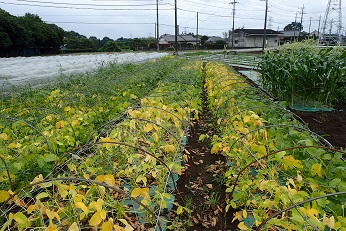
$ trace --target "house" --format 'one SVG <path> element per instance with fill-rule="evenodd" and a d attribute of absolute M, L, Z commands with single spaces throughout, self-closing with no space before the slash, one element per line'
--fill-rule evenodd
<path fill-rule="evenodd" d="M 210 36 L 206 42 L 206 44 L 213 44 L 220 41 L 225 41 L 225 39 L 221 37 L 217 36 L 211 36 L 211 38 Z"/>
<path fill-rule="evenodd" d="M 197 43 L 200 43 L 200 40 L 197 38 L 191 35 L 178 35 L 177 38 L 178 45 L 178 49 L 183 50 L 190 49 L 194 49 Z M 166 35 L 162 35 L 159 39 L 160 49 L 169 49 L 174 47 L 175 45 L 175 35 L 171 35 L 167 34 Z"/>
<path fill-rule="evenodd" d="M 295 40 L 299 38 L 298 37 L 302 35 L 302 32 L 298 30 L 290 30 L 286 31 L 280 31 L 281 35 L 279 37 L 280 41 L 284 42 L 283 43 L 295 41 Z"/>
<path fill-rule="evenodd" d="M 264 29 L 237 29 L 232 32 L 234 33 L 230 32 L 230 36 L 231 40 L 229 43 L 229 47 L 232 47 L 232 36 L 233 38 L 233 47 L 238 48 L 247 48 L 262 47 L 263 43 Z M 276 47 L 278 46 L 279 36 L 281 35 L 280 32 L 269 29 L 267 29 L 266 32 L 266 47 Z"/>

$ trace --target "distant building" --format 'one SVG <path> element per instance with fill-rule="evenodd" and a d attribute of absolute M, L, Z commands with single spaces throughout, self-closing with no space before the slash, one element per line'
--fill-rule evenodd
<path fill-rule="evenodd" d="M 233 47 L 236 48 L 247 48 L 262 47 L 263 43 L 264 31 L 264 29 L 237 29 L 233 31 L 233 36 L 232 36 L 232 32 L 230 32 L 230 36 L 229 47 L 232 47 L 232 39 L 233 37 Z M 277 47 L 279 42 L 279 37 L 281 34 L 280 32 L 269 29 L 267 29 L 266 32 L 266 47 Z"/>
<path fill-rule="evenodd" d="M 279 37 L 280 41 L 282 41 L 282 43 L 291 42 L 295 41 L 301 34 L 302 36 L 302 32 L 301 32 L 298 30 L 290 30 L 286 31 L 280 31 L 281 35 Z"/>
<path fill-rule="evenodd" d="M 197 43 L 199 44 L 200 42 L 200 40 L 195 37 L 191 35 L 179 35 L 177 36 L 178 48 L 179 50 L 194 49 Z M 159 39 L 160 50 L 161 49 L 174 49 L 175 43 L 175 35 L 171 35 L 167 34 L 166 35 L 162 35 Z"/>
<path fill-rule="evenodd" d="M 211 36 L 211 38 L 210 36 L 206 42 L 206 44 L 213 44 L 220 41 L 225 41 L 227 40 L 223 38 L 218 36 Z"/>

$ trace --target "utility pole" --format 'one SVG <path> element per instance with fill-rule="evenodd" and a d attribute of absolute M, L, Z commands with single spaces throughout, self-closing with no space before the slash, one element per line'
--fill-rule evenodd
<path fill-rule="evenodd" d="M 310 17 L 309 28 L 309 37 L 311 32 L 311 27 L 312 17 Z"/>
<path fill-rule="evenodd" d="M 233 1 L 231 4 L 233 4 L 233 10 L 232 19 L 233 17 L 232 24 L 233 24 L 232 27 L 232 40 L 231 45 L 232 43 L 231 47 L 233 50 L 234 46 L 234 35 L 235 19 L 235 11 L 236 11 L 235 7 L 237 3 L 240 3 L 238 2 L 237 2 L 234 0 Z"/>
<path fill-rule="evenodd" d="M 177 56 L 178 54 L 178 26 L 177 11 L 177 0 L 175 0 L 175 52 Z"/>
<path fill-rule="evenodd" d="M 321 19 L 322 16 L 320 14 L 319 19 L 318 32 L 317 34 L 318 38 L 318 43 L 317 43 L 319 46 L 320 42 L 320 33 Z"/>
<path fill-rule="evenodd" d="M 302 22 L 303 24 L 303 15 L 305 14 L 304 10 L 305 8 L 304 4 L 303 7 L 300 9 L 302 9 L 301 13 L 301 17 L 300 26 L 301 26 L 299 30 L 299 34 L 298 39 L 298 41 L 301 35 L 301 31 L 303 27 L 302 24 L 303 26 Z"/>
<path fill-rule="evenodd" d="M 297 24 L 297 14 L 298 14 L 296 11 L 295 22 L 295 28 Z M 294 39 L 295 41 L 296 34 L 296 30 L 297 29 L 293 28 L 294 32 Z"/>
<path fill-rule="evenodd" d="M 156 0 L 156 5 L 157 9 L 156 7 L 157 14 L 157 18 L 156 31 L 156 39 L 157 51 L 158 51 L 160 50 L 159 45 L 159 36 L 160 38 L 159 31 L 159 10 L 158 5 L 159 7 L 158 1 L 160 0 Z"/>
<path fill-rule="evenodd" d="M 264 28 L 264 32 L 263 39 L 262 50 L 263 52 L 266 46 L 266 37 L 267 23 L 268 7 L 268 0 L 265 0 L 266 4 L 265 9 L 265 13 Z"/>
<path fill-rule="evenodd" d="M 198 49 L 199 41 L 199 37 L 198 39 L 199 36 L 198 34 L 199 32 L 199 14 L 197 11 L 197 22 L 196 37 L 196 52 Z"/>

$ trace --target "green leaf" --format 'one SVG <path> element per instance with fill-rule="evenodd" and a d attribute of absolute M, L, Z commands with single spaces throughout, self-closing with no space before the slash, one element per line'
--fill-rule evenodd
<path fill-rule="evenodd" d="M 334 179 L 328 184 L 332 187 L 337 187 L 341 181 L 341 179 L 337 178 L 335 179 Z"/>
<path fill-rule="evenodd" d="M 41 192 L 43 193 L 39 193 L 36 197 L 36 200 L 41 200 L 39 199 L 45 198 L 51 196 L 46 192 Z"/>
<path fill-rule="evenodd" d="M 314 144 L 312 140 L 310 139 L 306 139 L 305 141 L 305 145 L 308 146 L 313 146 Z"/>
<path fill-rule="evenodd" d="M 17 223 L 18 221 L 18 230 L 20 230 L 24 228 L 28 228 L 30 226 L 30 222 L 26 216 L 21 212 L 17 212 L 14 216 L 13 218 Z"/>
<path fill-rule="evenodd" d="M 286 151 L 282 151 L 280 152 L 275 154 L 275 159 L 279 161 L 281 161 L 284 156 L 286 155 Z"/>
<path fill-rule="evenodd" d="M 177 209 L 176 213 L 179 215 L 180 214 L 183 212 L 183 206 L 179 206 Z"/>
<path fill-rule="evenodd" d="M 53 154 L 48 154 L 44 156 L 43 160 L 48 163 L 49 162 L 54 162 L 58 160 L 57 156 Z"/>

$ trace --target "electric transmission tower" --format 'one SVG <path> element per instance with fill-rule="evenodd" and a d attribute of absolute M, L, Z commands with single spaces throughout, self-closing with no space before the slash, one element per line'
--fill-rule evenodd
<path fill-rule="evenodd" d="M 342 13 L 341 0 L 328 0 L 328 3 L 324 17 L 324 19 L 322 25 L 322 35 L 319 39 L 323 41 L 321 42 L 326 42 L 327 44 L 332 42 L 340 44 L 341 43 L 342 27 Z"/>

